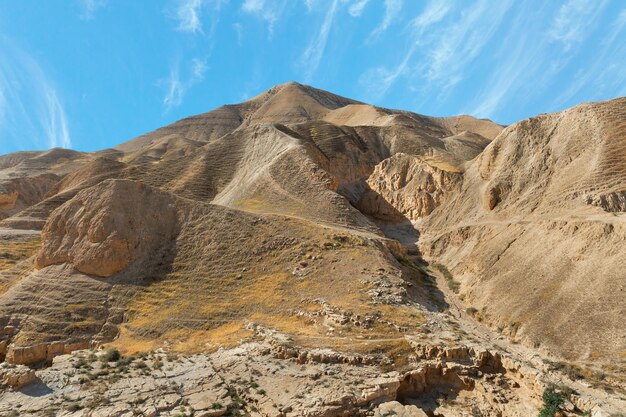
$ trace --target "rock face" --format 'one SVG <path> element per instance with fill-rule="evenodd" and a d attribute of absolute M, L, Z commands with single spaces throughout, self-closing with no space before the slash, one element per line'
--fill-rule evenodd
<path fill-rule="evenodd" d="M 175 236 L 177 228 L 176 210 L 174 200 L 169 195 L 137 182 L 113 180 L 104 182 L 100 186 L 80 192 L 77 196 L 53 212 L 42 233 L 42 249 L 35 259 L 35 266 L 40 269 L 53 264 L 70 263 L 79 271 L 86 274 L 107 277 L 126 269 L 129 265 L 153 259 L 165 242 L 171 241 Z"/>
<path fill-rule="evenodd" d="M 459 172 L 452 172 L 444 170 L 430 164 L 419 157 L 399 153 L 383 161 L 377 165 L 367 181 L 370 189 L 363 194 L 359 207 L 365 212 L 382 218 L 394 216 L 394 211 L 409 219 L 414 220 L 427 216 L 447 198 L 453 193 L 459 190 L 463 175 Z"/>
<path fill-rule="evenodd" d="M 34 370 L 22 365 L 11 365 L 7 363 L 2 363 L 0 366 L 0 387 L 10 387 L 14 389 L 18 389 L 32 383 L 36 380 L 36 375 Z"/>
<path fill-rule="evenodd" d="M 4 181 L 0 176 L 0 220 L 17 213 L 25 208 L 42 200 L 46 194 L 59 180 L 58 176 L 51 174 L 44 174 L 32 177 L 5 179 Z"/>
<path fill-rule="evenodd" d="M 68 343 L 59 341 L 50 343 L 44 343 L 32 346 L 18 346 L 8 345 L 5 361 L 10 364 L 25 365 L 38 365 L 47 362 L 51 362 L 55 356 L 71 353 L 76 350 L 88 348 L 90 344 L 88 341 Z"/>

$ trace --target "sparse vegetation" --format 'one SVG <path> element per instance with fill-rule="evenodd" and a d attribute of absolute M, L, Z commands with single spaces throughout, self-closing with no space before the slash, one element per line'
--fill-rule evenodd
<path fill-rule="evenodd" d="M 120 353 L 117 349 L 113 348 L 107 348 L 104 353 L 100 356 L 100 360 L 105 363 L 112 362 L 116 362 L 121 358 L 121 354 Z"/>
<path fill-rule="evenodd" d="M 460 289 L 460 282 L 456 281 L 451 273 L 444 264 L 435 263 L 434 266 L 444 277 L 446 281 L 448 288 L 454 292 L 454 293 L 458 293 Z"/>
<path fill-rule="evenodd" d="M 542 397 L 543 401 L 543 408 L 539 412 L 538 417 L 554 417 L 555 415 L 560 409 L 559 407 L 563 404 L 564 400 L 561 394 L 556 392 L 555 388 L 549 386 L 544 392 Z"/>
<path fill-rule="evenodd" d="M 573 380 L 577 380 L 584 379 L 585 377 L 581 368 L 577 365 L 571 364 L 564 362 L 545 360 L 543 361 L 548 365 L 550 370 L 554 371 L 555 370 L 566 374 L 569 378 Z"/>
<path fill-rule="evenodd" d="M 477 315 L 475 314 L 478 313 L 478 309 L 477 309 L 474 307 L 470 307 L 466 308 L 466 314 L 467 314 L 471 316 Z"/>

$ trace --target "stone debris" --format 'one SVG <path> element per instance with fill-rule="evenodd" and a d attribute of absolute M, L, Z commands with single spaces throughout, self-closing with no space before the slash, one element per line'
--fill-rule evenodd
<path fill-rule="evenodd" d="M 86 350 L 55 357 L 51 367 L 35 371 L 23 365 L 1 364 L 0 375 L 6 388 L 0 392 L 0 416 L 113 417 L 162 417 L 243 415 L 277 417 L 335 417 L 347 415 L 424 417 L 428 415 L 461 416 L 460 410 L 477 410 L 484 416 L 529 417 L 541 406 L 541 396 L 546 386 L 538 371 L 505 355 L 466 346 L 444 347 L 414 343 L 416 362 L 405 371 L 381 372 L 380 365 L 373 360 L 323 349 L 304 349 L 293 346 L 277 345 L 277 341 L 286 342 L 281 334 L 257 326 L 256 330 L 273 342 L 248 343 L 232 349 L 188 356 L 169 353 L 162 350 L 108 362 L 104 354 Z M 564 403 L 564 416 L 580 415 L 580 397 Z M 586 399 L 586 410 L 593 410 L 594 416 L 604 416 L 601 406 Z"/>

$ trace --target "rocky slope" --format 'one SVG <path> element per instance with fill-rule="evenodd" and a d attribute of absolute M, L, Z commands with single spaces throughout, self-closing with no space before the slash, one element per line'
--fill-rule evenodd
<path fill-rule="evenodd" d="M 0 156 L 0 358 L 5 362 L 0 369 L 0 415 L 113 416 L 235 415 L 284 416 L 395 415 L 420 416 L 529 416 L 541 408 L 544 391 L 556 396 L 564 415 L 616 413 L 624 408 L 624 292 L 623 219 L 626 172 L 625 99 L 585 105 L 560 113 L 540 116 L 506 127 L 467 116 L 436 118 L 374 107 L 293 82 L 275 87 L 248 101 L 185 119 L 107 150 L 89 154 L 57 149 Z M 120 361 L 107 359 L 101 346 L 114 346 L 128 356 Z"/>
<path fill-rule="evenodd" d="M 571 358 L 595 361 L 602 358 L 625 369 L 623 353 L 626 340 L 626 330 L 620 318 L 625 315 L 626 267 L 623 244 L 626 232 L 621 201 L 626 185 L 626 99 L 618 99 L 607 102 L 581 105 L 560 113 L 539 116 L 513 125 L 503 131 L 466 170 L 460 190 L 442 205 L 419 227 L 423 232 L 421 246 L 427 254 L 447 265 L 461 283 L 466 302 L 479 310 L 481 317 L 513 336 Z"/>

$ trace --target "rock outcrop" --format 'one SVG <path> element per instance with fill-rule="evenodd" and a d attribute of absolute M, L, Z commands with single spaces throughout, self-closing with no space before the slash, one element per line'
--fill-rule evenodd
<path fill-rule="evenodd" d="M 159 251 L 175 237 L 177 229 L 176 209 L 174 199 L 171 195 L 137 182 L 114 180 L 104 182 L 99 186 L 85 190 L 53 212 L 42 233 L 42 248 L 35 260 L 35 266 L 40 269 L 53 264 L 70 263 L 79 271 L 86 274 L 107 277 L 122 271 L 132 264 L 157 259 Z"/>
<path fill-rule="evenodd" d="M 0 366 L 0 390 L 4 387 L 9 387 L 13 389 L 18 389 L 32 383 L 36 380 L 36 371 L 23 365 L 14 365 L 7 363 L 2 363 Z"/>
<path fill-rule="evenodd" d="M 0 178 L 0 220 L 9 217 L 30 206 L 42 200 L 47 193 L 58 182 L 60 178 L 53 174 L 43 174 L 31 177 L 4 179 Z"/>
<path fill-rule="evenodd" d="M 459 190 L 463 175 L 457 171 L 449 171 L 442 169 L 420 157 L 399 153 L 383 161 L 375 167 L 373 172 L 367 180 L 369 188 L 362 196 L 358 207 L 366 213 L 382 218 L 393 218 L 394 214 L 399 213 L 412 221 L 427 216 L 447 198 L 455 192 Z"/>

